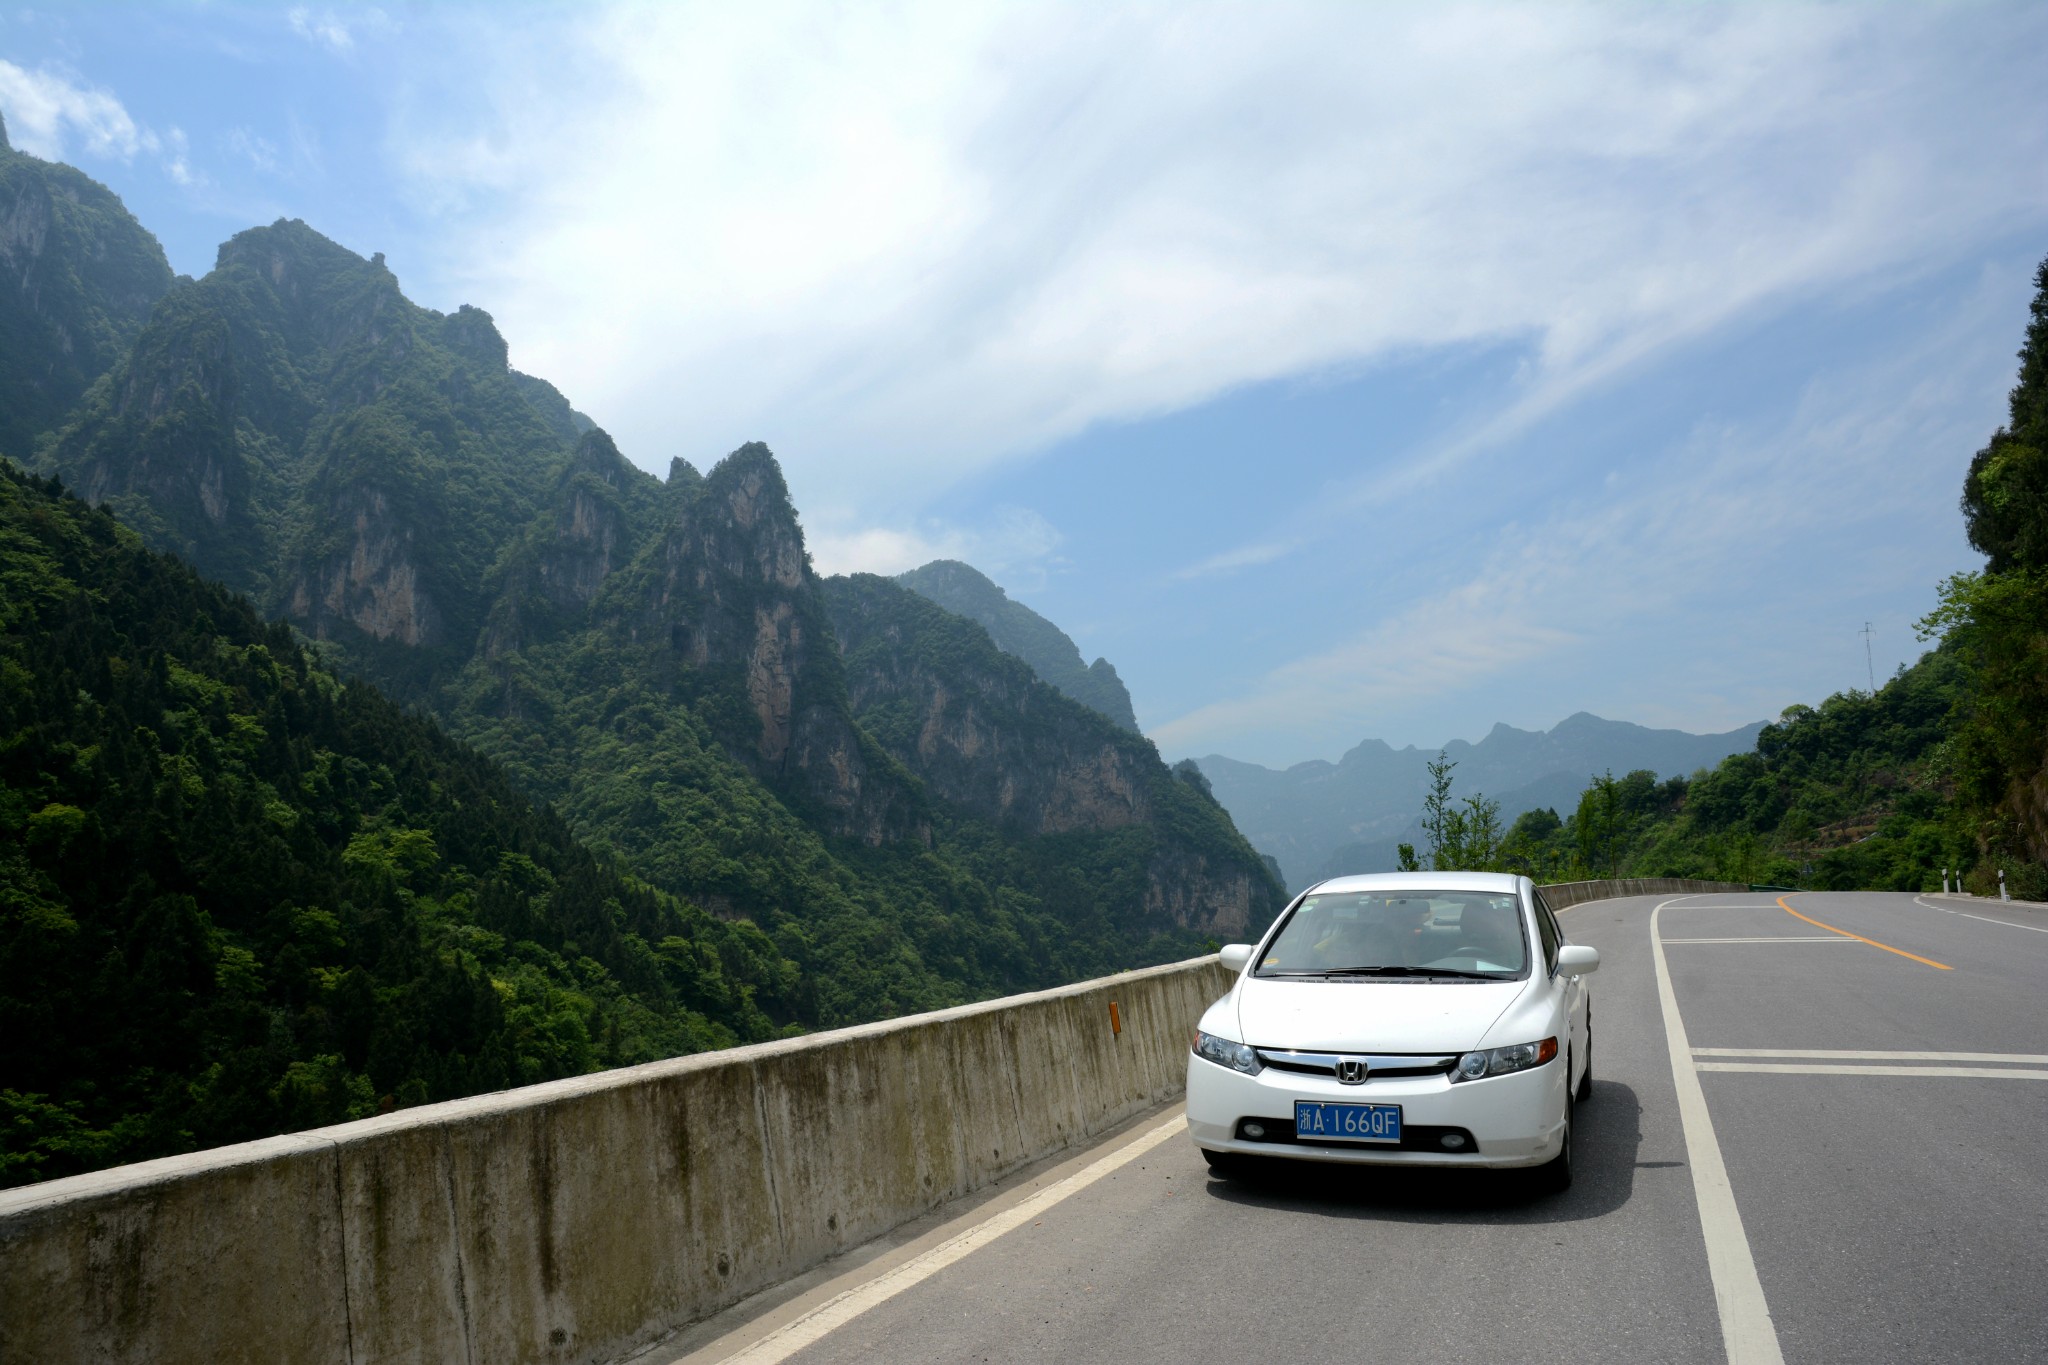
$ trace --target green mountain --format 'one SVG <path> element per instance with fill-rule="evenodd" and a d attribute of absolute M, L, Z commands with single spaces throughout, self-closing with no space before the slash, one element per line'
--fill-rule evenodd
<path fill-rule="evenodd" d="M 970 566 L 957 560 L 938 560 L 897 576 L 897 582 L 953 613 L 982 625 L 999 648 L 1024 660 L 1042 680 L 1129 731 L 1139 731 L 1129 694 L 1114 668 L 1104 657 L 1086 665 L 1075 642 L 1053 623 L 1007 595 L 1002 588 Z"/>
<path fill-rule="evenodd" d="M 858 574 L 826 584 L 833 628 L 846 653 L 845 668 L 854 715 L 882 747 L 955 812 L 1009 834 L 1063 905 L 1089 905 L 1103 924 L 1152 915 L 1226 934 L 1242 934 L 1268 914 L 1270 871 L 1202 783 L 1167 768 L 1150 742 L 1045 684 L 1025 662 L 999 649 L 987 631 L 884 578 Z"/>
<path fill-rule="evenodd" d="M 561 818 L 530 803 L 495 766 L 359 682 L 345 683 L 249 606 L 52 485 L 0 466 L 0 1185 L 45 1178 L 447 1098 L 766 1037 L 816 1012 L 799 971 L 748 921 L 727 922 L 623 875 L 578 844 Z"/>
<path fill-rule="evenodd" d="M 112 192 L 71 167 L 46 162 L 13 149 L 0 122 L 0 454 L 24 461 L 33 455 L 37 438 L 63 420 L 93 383 L 111 369 L 137 337 L 155 304 L 173 285 L 172 273 L 158 241 L 138 224 Z"/>
<path fill-rule="evenodd" d="M 1066 764 L 1062 752 L 989 745 L 967 760 L 979 787 L 1031 792 L 1025 803 L 1068 801 L 1063 816 L 1019 823 L 894 740 L 900 727 L 878 702 L 870 652 L 845 611 L 845 585 L 814 576 L 779 469 L 765 446 L 745 446 L 702 476 L 678 463 L 664 485 L 630 467 L 599 432 L 585 437 L 550 506 L 507 555 L 482 647 L 454 689 L 450 723 L 639 874 L 726 914 L 750 917 L 817 980 L 820 1022 L 841 1023 L 1052 983 L 1196 950 L 1210 935 L 1238 932 L 1278 910 L 1279 893 L 1214 807 L 1185 834 L 1169 825 L 1183 814 L 1172 801 L 1117 805 L 1129 777 L 1121 768 Z M 1150 782 L 1166 774 L 1151 746 L 1036 683 L 1025 666 L 997 652 L 980 629 L 890 586 L 893 603 L 969 634 L 1002 685 L 1055 712 Z M 1009 716 L 1016 699 L 992 694 L 975 698 L 985 714 Z"/>
<path fill-rule="evenodd" d="M 512 371 L 491 319 L 471 307 L 446 315 L 412 305 L 380 258 L 362 259 L 298 222 L 284 221 L 233 237 L 206 278 L 179 283 L 40 454 L 40 465 L 138 531 L 309 637 L 323 670 L 361 677 L 472 746 L 529 797 L 549 806 L 598 858 L 761 943 L 779 972 L 772 1021 L 810 1026 L 855 1022 L 1167 959 L 1265 923 L 1283 894 L 1213 805 L 1190 805 L 1142 738 L 1117 731 L 1108 767 L 1021 745 L 982 753 L 981 787 L 1055 794 L 1065 804 L 1054 825 L 993 814 L 883 742 L 850 689 L 855 678 L 776 461 L 763 445 L 744 446 L 703 474 L 678 459 L 662 481 L 638 469 L 547 383 Z"/>
<path fill-rule="evenodd" d="M 485 605 L 484 581 L 504 545 L 530 522 L 579 431 L 577 417 L 548 385 L 508 369 L 505 344 L 486 314 L 468 307 L 446 316 L 411 304 L 380 256 L 364 260 L 294 220 L 240 233 L 222 246 L 213 272 L 166 295 L 129 351 L 40 461 L 93 502 L 108 505 L 152 543 L 362 658 L 380 682 L 416 700 L 457 671 L 473 647 Z"/>

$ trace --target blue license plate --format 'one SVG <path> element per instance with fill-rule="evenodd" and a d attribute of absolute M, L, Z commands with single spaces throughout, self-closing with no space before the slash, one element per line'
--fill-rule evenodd
<path fill-rule="evenodd" d="M 1298 1138 L 1396 1144 L 1401 1141 L 1402 1110 L 1398 1105 L 1340 1103 L 1297 1101 L 1295 1105 L 1295 1130 Z"/>

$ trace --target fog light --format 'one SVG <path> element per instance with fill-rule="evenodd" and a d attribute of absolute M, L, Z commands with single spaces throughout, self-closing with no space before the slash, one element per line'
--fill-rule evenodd
<path fill-rule="evenodd" d="M 1261 1140 L 1267 1135 L 1263 1125 L 1256 1123 L 1245 1123 L 1242 1129 L 1244 1136 L 1251 1140 Z"/>
<path fill-rule="evenodd" d="M 1446 1133 L 1440 1139 L 1440 1144 L 1444 1149 L 1455 1150 L 1463 1148 L 1466 1143 L 1466 1139 L 1462 1134 L 1454 1133 Z"/>

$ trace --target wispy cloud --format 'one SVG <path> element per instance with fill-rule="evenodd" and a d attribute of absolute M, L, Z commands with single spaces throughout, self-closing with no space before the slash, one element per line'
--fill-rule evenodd
<path fill-rule="evenodd" d="M 275 142 L 244 127 L 239 126 L 229 130 L 223 139 L 226 149 L 233 155 L 247 162 L 257 170 L 266 173 L 274 173 L 278 167 L 278 149 Z"/>
<path fill-rule="evenodd" d="M 1777 709 L 1758 702 L 1757 640 L 1777 634 L 1786 655 L 1812 646 L 1790 626 L 1807 607 L 1791 574 L 1816 556 L 1884 562 L 1870 528 L 1950 504 L 1966 452 L 1984 435 L 1958 418 L 1973 406 L 1958 400 L 2001 372 L 2008 281 L 1987 282 L 1918 337 L 1866 368 L 1824 376 L 1807 386 L 1790 412 L 1770 425 L 1726 422 L 1695 427 L 1593 495 L 1572 499 L 1492 540 L 1499 548 L 1459 570 L 1455 559 L 1439 565 L 1445 587 L 1332 646 L 1284 663 L 1232 696 L 1196 708 L 1148 731 L 1171 754 L 1228 750 L 1240 756 L 1300 756 L 1376 733 L 1385 715 L 1444 695 L 1497 693 L 1501 680 L 1575 658 L 1581 677 L 1605 669 L 1628 673 L 1638 646 L 1675 650 L 1689 661 L 1684 691 L 1642 697 L 1634 719 L 1698 726 L 1708 705 L 1723 706 L 1707 723 L 1737 725 Z M 1735 649 L 1752 677 L 1719 699 L 1707 694 L 1730 680 L 1716 655 Z M 1896 588 L 1890 578 L 1932 574 L 1917 561 L 1865 576 L 1871 589 Z"/>
<path fill-rule="evenodd" d="M 160 133 L 137 121 L 113 93 L 49 68 L 30 70 L 0 59 L 0 111 L 6 118 L 10 140 L 22 149 L 50 161 L 75 155 L 131 161 L 139 154 L 154 157 L 174 183 L 190 187 L 204 181 L 190 164 L 188 139 L 183 131 L 173 126 Z"/>
<path fill-rule="evenodd" d="M 1189 581 L 1228 573 L 1238 570 L 1271 563 L 1283 558 L 1302 546 L 1299 539 L 1251 543 L 1207 557 L 1174 573 L 1173 578 L 1179 581 Z"/>
<path fill-rule="evenodd" d="M 821 10 L 807 5 L 621 7 L 464 39 L 483 93 L 451 114 L 422 75 L 396 121 L 396 148 L 423 201 L 461 222 L 444 269 L 501 318 L 526 364 L 558 378 L 635 450 L 674 441 L 707 451 L 768 432 L 806 497 L 900 505 L 1089 426 L 1171 411 L 1246 384 L 1445 345 L 1526 338 L 1532 357 L 1513 407 L 1467 433 L 1476 447 L 1702 329 L 2048 212 L 2048 184 L 2008 169 L 2041 162 L 2048 135 L 2032 70 L 2017 54 L 2048 42 L 2048 13 L 2021 8 L 1349 6 L 1310 3 L 1188 9 L 925 5 Z M 1449 445 L 1379 475 L 1412 482 L 1463 457 Z"/>
<path fill-rule="evenodd" d="M 380 31 L 390 27 L 390 17 L 381 9 L 369 7 L 350 9 L 344 19 L 343 11 L 331 8 L 299 5 L 288 10 L 286 18 L 292 32 L 301 38 L 320 46 L 337 55 L 348 55 L 356 48 L 356 33 L 365 27 Z"/>

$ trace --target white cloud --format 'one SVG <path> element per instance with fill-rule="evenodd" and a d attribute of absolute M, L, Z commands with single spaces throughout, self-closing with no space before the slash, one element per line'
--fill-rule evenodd
<path fill-rule="evenodd" d="M 805 499 L 911 516 L 930 491 L 1096 423 L 1144 418 L 1253 383 L 1442 346 L 1519 337 L 1534 348 L 1517 410 L 1474 421 L 1468 451 L 1663 349 L 1746 313 L 1894 269 L 2048 214 L 2048 183 L 2011 168 L 2041 164 L 2048 123 L 2028 54 L 2048 39 L 2048 12 L 2006 8 L 1273 6 L 1196 8 L 914 5 L 867 7 L 694 5 L 608 8 L 589 18 L 465 32 L 461 43 L 484 92 L 452 114 L 425 72 L 394 117 L 394 144 L 423 204 L 459 220 L 440 283 L 496 313 L 526 367 L 553 377 L 635 450 L 721 448 L 766 433 Z M 1450 445 L 1382 478 L 1414 482 L 1465 457 Z"/>
<path fill-rule="evenodd" d="M 114 94 L 48 68 L 30 70 L 0 59 L 0 113 L 5 116 L 10 141 L 19 148 L 46 160 L 73 160 L 77 155 L 130 162 L 139 153 L 154 157 L 170 180 L 184 188 L 204 184 L 204 177 L 190 165 L 188 136 L 175 126 L 161 134 L 138 122 Z"/>
<path fill-rule="evenodd" d="M 806 538 L 816 569 L 825 574 L 864 572 L 893 575 L 938 559 L 963 559 L 1012 586 L 1026 586 L 1041 578 L 1062 537 L 1056 528 L 1030 509 L 1010 508 L 1000 513 L 988 527 L 966 528 L 929 519 L 909 525 L 808 529 Z"/>
<path fill-rule="evenodd" d="M 89 155 L 129 160 L 139 151 L 158 151 L 160 142 L 156 135 L 137 123 L 114 94 L 76 82 L 60 73 L 46 69 L 31 71 L 0 59 L 0 110 L 5 114 L 10 140 L 18 147 L 47 160 L 62 159 L 73 144 Z"/>
<path fill-rule="evenodd" d="M 300 5 L 292 8 L 286 16 L 293 33 L 324 48 L 337 55 L 345 55 L 355 48 L 355 39 L 350 27 L 335 10 Z M 363 10 L 356 15 L 358 22 L 383 23 L 385 18 L 379 10 Z"/>

